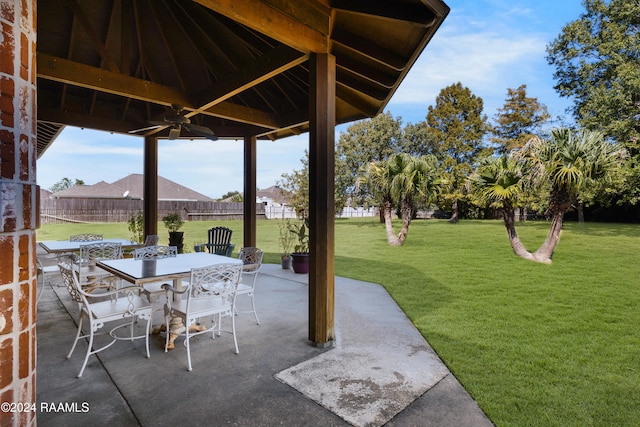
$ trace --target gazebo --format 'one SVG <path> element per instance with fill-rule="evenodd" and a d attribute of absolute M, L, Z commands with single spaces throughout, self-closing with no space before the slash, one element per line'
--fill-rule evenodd
<path fill-rule="evenodd" d="M 35 401 L 35 232 L 38 215 L 36 162 L 66 125 L 144 136 L 145 234 L 157 234 L 157 138 L 195 138 L 242 139 L 244 143 L 244 246 L 255 246 L 256 140 L 273 140 L 308 132 L 310 165 L 310 217 L 309 342 L 324 347 L 333 341 L 334 126 L 380 114 L 450 10 L 441 0 L 91 0 L 38 0 L 26 1 L 0 0 L 0 142 L 0 210 L 2 217 L 0 239 L 0 266 L 0 389 L 5 400 Z M 4 421 L 13 414 L 2 413 L 2 425 L 33 423 L 29 413 Z"/>

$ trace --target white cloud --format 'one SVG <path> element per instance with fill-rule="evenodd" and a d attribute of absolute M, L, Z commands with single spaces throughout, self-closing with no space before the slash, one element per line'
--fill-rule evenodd
<path fill-rule="evenodd" d="M 527 79 L 527 73 L 533 73 L 534 63 L 538 63 L 543 56 L 546 43 L 539 35 L 524 35 L 515 39 L 492 31 L 461 34 L 454 31 L 443 31 L 442 35 L 430 45 L 417 61 L 392 99 L 392 104 L 415 104 L 428 105 L 432 103 L 441 89 L 454 83 L 459 82 L 468 87 L 476 94 L 484 98 L 489 94 L 502 96 L 506 91 L 508 82 Z"/>

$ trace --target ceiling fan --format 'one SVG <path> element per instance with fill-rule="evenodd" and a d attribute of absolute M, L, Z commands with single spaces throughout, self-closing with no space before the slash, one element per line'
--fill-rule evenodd
<path fill-rule="evenodd" d="M 186 117 L 182 106 L 176 104 L 172 104 L 172 109 L 165 113 L 161 120 L 149 121 L 152 126 L 134 130 L 127 132 L 131 134 L 164 127 L 170 127 L 168 140 L 176 140 L 180 135 L 182 128 L 196 135 L 207 138 L 215 142 L 218 138 L 210 128 L 192 123 L 190 119 Z"/>

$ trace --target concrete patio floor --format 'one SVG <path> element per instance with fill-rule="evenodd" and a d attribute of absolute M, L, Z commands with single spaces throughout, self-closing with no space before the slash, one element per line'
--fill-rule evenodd
<path fill-rule="evenodd" d="M 191 426 L 382 426 L 489 426 L 493 425 L 442 362 L 384 289 L 379 285 L 337 277 L 335 287 L 336 342 L 332 348 L 320 349 L 308 344 L 308 277 L 283 270 L 277 265 L 265 264 L 258 278 L 256 302 L 261 324 L 257 325 L 252 314 L 241 313 L 236 319 L 240 354 L 234 354 L 232 336 L 224 333 L 213 341 L 208 334 L 193 338 L 191 346 L 193 372 L 187 372 L 186 349 L 179 338 L 173 351 L 164 353 L 164 336 L 152 335 L 150 339 L 151 358 L 145 358 L 143 339 L 132 342 L 123 341 L 90 358 L 82 378 L 76 378 L 87 346 L 81 342 L 69 361 L 65 358 L 75 337 L 77 309 L 64 287 L 45 286 L 38 304 L 37 332 L 38 336 L 37 377 L 38 424 L 44 426 L 173 426 L 183 424 Z M 246 298 L 239 302 L 241 310 L 249 306 Z M 159 311 L 154 318 L 154 325 L 162 322 Z"/>

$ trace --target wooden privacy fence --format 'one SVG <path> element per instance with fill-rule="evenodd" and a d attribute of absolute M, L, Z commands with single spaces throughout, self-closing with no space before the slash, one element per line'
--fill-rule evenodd
<path fill-rule="evenodd" d="M 42 199 L 40 205 L 41 224 L 76 222 L 126 222 L 139 211 L 143 210 L 143 201 L 128 199 Z M 170 213 L 177 212 L 183 220 L 192 221 L 243 219 L 243 203 L 202 201 L 165 201 L 158 201 L 158 220 Z M 264 204 L 256 203 L 256 210 L 258 218 L 265 218 Z"/>

